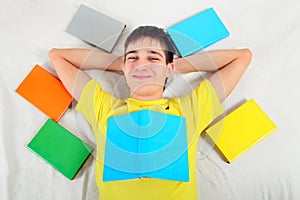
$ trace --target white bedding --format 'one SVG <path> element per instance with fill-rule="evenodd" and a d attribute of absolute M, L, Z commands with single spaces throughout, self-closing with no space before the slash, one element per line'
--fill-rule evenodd
<path fill-rule="evenodd" d="M 300 81 L 299 77 L 300 31 L 300 2 L 296 0 L 285 1 L 281 0 L 272 1 L 246 0 L 219 1 L 189 0 L 182 1 L 162 0 L 143 1 L 139 0 L 78 0 L 50 1 L 14 0 L 4 1 L 0 2 L 0 73 L 0 95 L 0 199 L 7 200 L 25 199 L 60 200 L 90 200 L 98 197 L 94 174 L 94 158 L 90 158 L 72 182 L 63 176 L 26 148 L 26 145 L 47 119 L 45 115 L 17 94 L 15 89 L 36 63 L 53 72 L 48 59 L 48 51 L 54 47 L 92 47 L 67 33 L 66 28 L 81 3 L 103 12 L 120 20 L 128 25 L 114 50 L 117 54 L 122 53 L 122 46 L 127 33 L 137 26 L 148 24 L 166 27 L 188 16 L 212 6 L 220 16 L 230 32 L 230 36 L 207 49 L 237 48 L 248 47 L 253 51 L 253 59 L 251 65 L 235 90 L 223 104 L 226 111 L 244 99 L 254 98 L 276 124 L 278 129 L 230 165 L 223 161 L 215 149 L 211 149 L 204 140 L 199 141 L 197 173 L 199 199 L 212 200 L 265 200 L 269 199 L 288 200 L 300 199 L 300 125 L 299 121 Z M 90 130 L 83 118 L 72 109 L 69 109 L 59 123 L 93 146 L 94 140 Z M 106 72 L 102 81 L 107 90 L 111 89 L 120 76 Z M 180 82 L 176 82 L 172 79 L 168 88 L 175 88 L 179 96 L 187 89 Z M 188 80 L 191 85 L 197 84 L 201 77 L 198 72 L 183 77 L 183 81 Z M 114 90 L 118 96 L 127 96 L 127 91 L 123 86 Z M 94 71 L 92 75 L 99 76 Z"/>

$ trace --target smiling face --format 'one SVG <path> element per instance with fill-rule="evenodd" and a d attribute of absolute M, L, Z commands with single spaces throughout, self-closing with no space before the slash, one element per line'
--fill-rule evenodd
<path fill-rule="evenodd" d="M 162 98 L 163 89 L 166 79 L 170 74 L 172 70 L 172 63 L 166 65 L 166 57 L 164 49 L 167 49 L 156 40 L 147 37 L 138 40 L 129 44 L 126 50 L 124 61 L 123 71 L 127 81 L 131 93 L 131 97 L 142 100 L 153 100 Z"/>

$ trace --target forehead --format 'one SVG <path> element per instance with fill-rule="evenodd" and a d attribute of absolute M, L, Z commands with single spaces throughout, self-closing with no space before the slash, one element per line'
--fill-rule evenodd
<path fill-rule="evenodd" d="M 129 52 L 130 51 L 136 51 L 146 49 L 152 49 L 156 51 L 160 51 L 162 52 L 167 49 L 166 48 L 164 44 L 163 46 L 158 40 L 147 37 L 136 40 L 137 41 L 130 42 L 127 48 L 125 53 Z"/>

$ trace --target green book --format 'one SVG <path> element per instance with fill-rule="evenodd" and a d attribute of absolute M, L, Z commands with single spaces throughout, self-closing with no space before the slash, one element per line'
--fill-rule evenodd
<path fill-rule="evenodd" d="M 68 178 L 72 180 L 85 162 L 90 155 L 93 150 L 94 149 L 82 141 L 77 137 L 63 127 L 58 124 L 49 118 L 46 122 L 29 143 L 27 146 L 34 152 L 42 158 L 60 172 Z"/>

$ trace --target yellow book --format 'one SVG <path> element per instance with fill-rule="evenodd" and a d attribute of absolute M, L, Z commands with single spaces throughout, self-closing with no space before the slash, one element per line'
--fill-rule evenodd
<path fill-rule="evenodd" d="M 223 155 L 228 162 L 231 163 L 242 154 L 264 138 L 277 128 L 277 127 L 267 115 L 259 106 L 253 99 L 250 99 L 225 117 L 225 118 L 219 121 L 215 124 L 207 129 L 206 132 L 216 145 L 219 150 Z"/>

